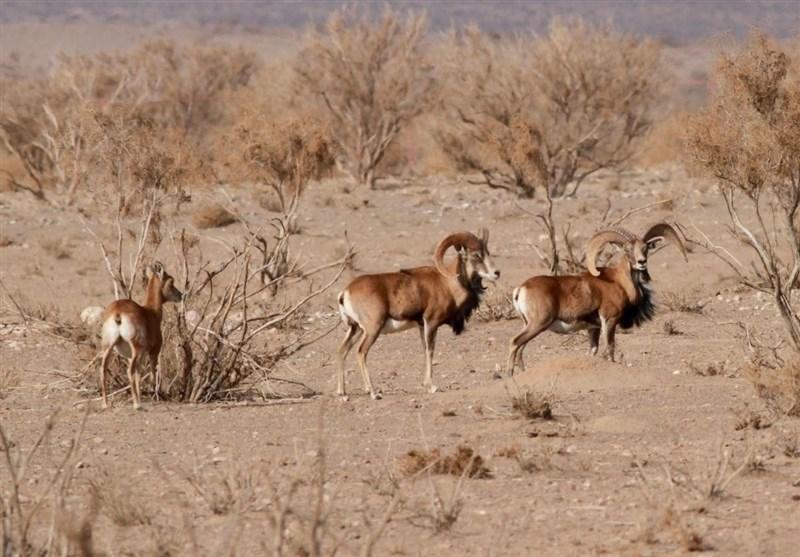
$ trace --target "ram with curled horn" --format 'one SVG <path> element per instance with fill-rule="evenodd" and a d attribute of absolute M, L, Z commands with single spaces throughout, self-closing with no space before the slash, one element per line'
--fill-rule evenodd
<path fill-rule="evenodd" d="M 344 361 L 357 342 L 357 359 L 366 392 L 374 399 L 381 398 L 380 391 L 374 390 L 367 367 L 366 358 L 371 346 L 382 333 L 393 333 L 416 327 L 419 331 L 425 353 L 426 360 L 423 385 L 430 393 L 437 390 L 432 381 L 432 364 L 437 330 L 443 325 L 449 325 L 456 334 L 460 334 L 473 311 L 478 307 L 484 289 L 482 279 L 495 280 L 501 275 L 493 266 L 488 248 L 488 231 L 484 228 L 480 238 L 469 232 L 452 233 L 441 240 L 435 249 L 433 266 L 425 266 L 394 272 L 364 275 L 356 278 L 338 295 L 338 305 L 341 317 L 347 328 L 347 333 L 338 350 L 337 395 L 346 398 Z M 444 260 L 444 255 L 452 246 L 458 256 L 447 264 Z"/>
<path fill-rule="evenodd" d="M 534 276 L 513 291 L 513 304 L 525 324 L 523 329 L 511 339 L 506 369 L 511 376 L 516 366 L 525 367 L 522 356 L 525 345 L 542 332 L 546 330 L 564 334 L 586 329 L 589 335 L 591 355 L 597 353 L 601 336 L 605 341 L 607 357 L 614 361 L 615 331 L 617 326 L 627 329 L 651 319 L 654 314 L 650 277 L 647 270 L 648 254 L 665 241 L 675 244 L 687 260 L 685 245 L 680 236 L 670 224 L 660 223 L 653 225 L 641 238 L 622 228 L 602 230 L 589 240 L 586 250 L 586 264 L 589 271 L 578 275 L 558 276 Z M 597 257 L 608 243 L 620 246 L 623 252 L 615 265 L 597 268 Z"/>

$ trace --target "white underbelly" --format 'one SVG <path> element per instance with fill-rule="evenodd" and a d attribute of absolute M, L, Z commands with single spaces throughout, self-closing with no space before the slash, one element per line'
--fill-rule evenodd
<path fill-rule="evenodd" d="M 561 334 L 567 334 L 591 328 L 597 328 L 596 326 L 584 321 L 577 321 L 570 323 L 559 320 L 555 320 L 548 329 L 553 332 Z"/>
<path fill-rule="evenodd" d="M 414 321 L 406 320 L 397 320 L 389 318 L 384 324 L 381 330 L 382 333 L 386 334 L 404 331 L 414 327 L 418 324 Z"/>

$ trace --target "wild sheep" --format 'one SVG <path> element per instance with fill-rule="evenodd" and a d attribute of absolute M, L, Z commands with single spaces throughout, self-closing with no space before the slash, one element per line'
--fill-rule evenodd
<path fill-rule="evenodd" d="M 494 281 L 501 275 L 493 266 L 488 248 L 488 231 L 484 229 L 480 238 L 468 232 L 453 233 L 441 240 L 434 252 L 434 266 L 426 266 L 386 273 L 364 275 L 356 278 L 337 296 L 341 318 L 348 328 L 346 335 L 338 351 L 338 371 L 337 394 L 345 398 L 344 361 L 355 343 L 361 338 L 357 351 L 357 357 L 366 392 L 374 399 L 381 399 L 381 394 L 373 388 L 366 363 L 367 353 L 380 334 L 398 332 L 417 326 L 419 330 L 426 356 L 426 366 L 423 384 L 431 394 L 437 390 L 432 381 L 432 363 L 437 329 L 443 325 L 450 325 L 455 334 L 460 334 L 473 311 L 478 307 L 484 289 L 482 279 Z M 457 258 L 446 266 L 442 258 L 450 247 L 456 248 Z"/>
<path fill-rule="evenodd" d="M 682 240 L 673 227 L 665 223 L 653 225 L 641 238 L 626 230 L 619 228 L 604 230 L 596 234 L 587 244 L 586 261 L 588 271 L 578 275 L 558 276 L 534 276 L 513 291 L 513 305 L 525 323 L 523 329 L 511 340 L 506 369 L 511 376 L 517 363 L 524 369 L 522 354 L 526 344 L 545 330 L 561 333 L 570 333 L 584 329 L 588 330 L 591 354 L 597 354 L 600 336 L 605 339 L 607 356 L 614 361 L 615 335 L 617 324 L 626 329 L 652 319 L 654 312 L 649 274 L 647 268 L 648 253 L 663 241 L 670 241 L 677 245 L 686 260 L 686 251 Z M 608 242 L 622 246 L 622 254 L 615 266 L 596 268 L 596 259 L 602 249 Z"/>

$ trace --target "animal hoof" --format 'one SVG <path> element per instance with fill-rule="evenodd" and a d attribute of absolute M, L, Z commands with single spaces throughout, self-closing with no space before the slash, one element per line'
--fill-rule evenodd
<path fill-rule="evenodd" d="M 381 400 L 383 397 L 382 393 L 379 391 L 375 391 L 377 392 L 372 392 L 370 395 L 373 400 Z"/>
<path fill-rule="evenodd" d="M 435 385 L 430 385 L 427 387 L 429 392 L 430 393 L 432 394 L 435 393 L 439 390 L 437 386 Z"/>
<path fill-rule="evenodd" d="M 348 402 L 349 400 L 349 396 L 345 394 L 338 394 L 338 399 L 342 402 Z"/>

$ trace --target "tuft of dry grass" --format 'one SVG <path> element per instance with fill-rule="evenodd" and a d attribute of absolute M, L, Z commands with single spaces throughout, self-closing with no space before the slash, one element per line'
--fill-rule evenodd
<path fill-rule="evenodd" d="M 473 449 L 465 445 L 459 445 L 451 455 L 443 455 L 440 449 L 424 450 L 412 449 L 400 458 L 399 466 L 402 473 L 409 477 L 424 471 L 429 471 L 433 474 L 463 476 L 474 478 L 492 478 L 491 470 L 485 466 L 483 458 Z"/>
<path fill-rule="evenodd" d="M 200 207 L 193 213 L 192 218 L 193 225 L 200 229 L 219 228 L 227 226 L 234 223 L 238 220 L 234 214 L 229 211 L 224 207 L 217 203 L 211 203 Z"/>
<path fill-rule="evenodd" d="M 517 313 L 513 305 L 511 298 L 507 294 L 500 292 L 494 291 L 484 299 L 475 314 L 475 318 L 481 322 L 493 322 L 507 320 L 512 320 L 517 318 Z"/>
<path fill-rule="evenodd" d="M 785 434 L 778 440 L 778 445 L 782 453 L 789 458 L 800 458 L 800 431 L 794 431 L 794 432 Z"/>
<path fill-rule="evenodd" d="M 663 330 L 666 335 L 671 336 L 679 336 L 684 334 L 684 332 L 677 328 L 677 327 L 672 320 L 668 320 L 663 323 Z"/>
<path fill-rule="evenodd" d="M 744 374 L 754 387 L 756 393 L 765 403 L 769 409 L 779 414 L 796 417 L 800 416 L 800 358 L 795 357 L 785 361 L 770 366 L 765 362 L 755 362 L 744 368 Z"/>
<path fill-rule="evenodd" d="M 107 470 L 103 470 L 88 479 L 91 494 L 99 505 L 99 511 L 106 516 L 116 525 L 122 527 L 128 527 L 151 524 L 151 515 L 142 502 L 136 499 L 134 490 L 131 486 L 123 485 L 119 479 L 109 474 Z"/>
<path fill-rule="evenodd" d="M 516 394 L 509 393 L 512 409 L 521 417 L 528 420 L 542 419 L 547 420 L 553 419 L 552 407 L 555 401 L 555 396 L 552 391 L 545 393 L 539 393 L 526 388 L 523 391 L 518 389 Z"/>
<path fill-rule="evenodd" d="M 735 428 L 738 431 L 750 429 L 757 430 L 765 429 L 770 427 L 774 424 L 774 420 L 762 413 L 754 411 L 749 408 L 744 408 L 737 412 Z"/>
<path fill-rule="evenodd" d="M 718 376 L 726 375 L 726 363 L 724 362 L 710 363 L 703 367 L 697 365 L 691 362 L 687 365 L 694 374 L 705 377 Z"/>
<path fill-rule="evenodd" d="M 696 300 L 692 299 L 686 292 L 665 292 L 659 295 L 659 301 L 671 311 L 698 314 L 703 314 L 703 305 Z"/>

